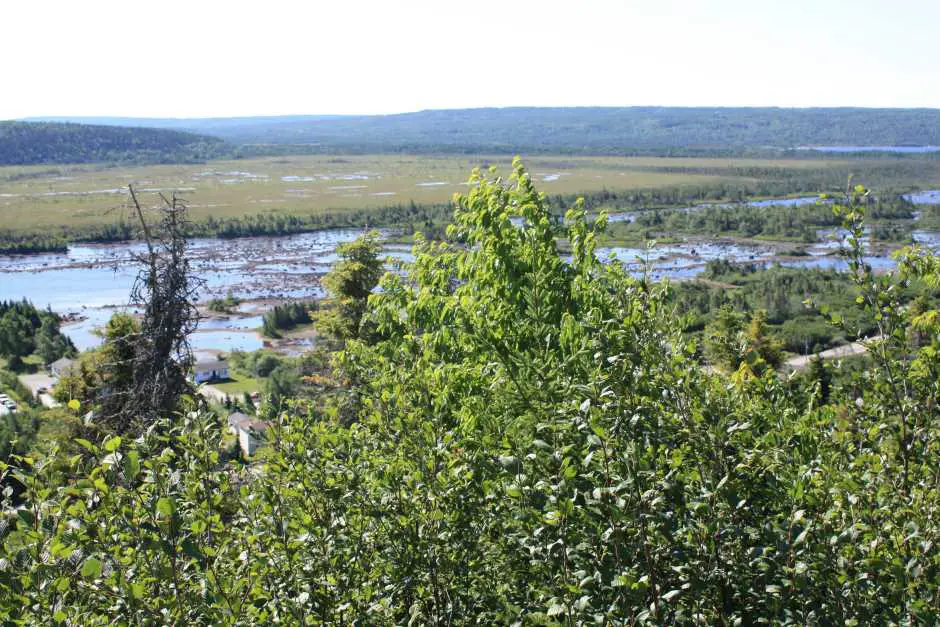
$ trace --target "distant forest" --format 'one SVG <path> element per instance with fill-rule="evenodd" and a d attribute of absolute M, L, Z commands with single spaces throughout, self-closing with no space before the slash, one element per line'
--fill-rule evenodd
<path fill-rule="evenodd" d="M 661 154 L 728 154 L 784 152 L 804 146 L 850 145 L 940 145 L 940 109 L 912 109 L 812 108 L 808 109 L 635 107 L 623 108 L 526 108 L 439 110 L 381 116 L 297 116 L 241 118 L 169 119 L 100 118 L 58 118 L 54 120 L 160 127 L 212 135 L 241 146 L 242 155 L 291 152 L 346 153 L 448 153 Z"/>
<path fill-rule="evenodd" d="M 293 154 L 524 154 L 704 156 L 827 156 L 823 153 L 797 150 L 806 146 L 905 146 L 940 145 L 940 109 L 852 109 L 706 108 L 634 107 L 630 108 L 521 108 L 442 110 L 378 116 L 301 116 L 181 119 L 139 118 L 47 118 L 16 122 L 0 122 L 0 165 L 87 162 L 150 163 L 191 162 L 211 159 Z"/>
<path fill-rule="evenodd" d="M 230 154 L 230 149 L 222 139 L 173 130 L 61 123 L 51 123 L 6 121 L 0 123 L 0 165 L 64 164 L 68 163 L 107 162 L 127 164 L 178 163 L 202 161 Z"/>

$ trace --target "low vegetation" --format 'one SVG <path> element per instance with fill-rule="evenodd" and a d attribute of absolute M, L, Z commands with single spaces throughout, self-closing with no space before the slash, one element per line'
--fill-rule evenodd
<path fill-rule="evenodd" d="M 177 190 L 190 201 L 190 235 L 221 237 L 280 235 L 333 228 L 399 226 L 409 235 L 417 230 L 434 237 L 441 235 L 452 213 L 449 202 L 453 193 L 465 191 L 464 172 L 471 166 L 489 162 L 508 166 L 508 158 L 497 156 L 446 157 L 373 155 L 340 157 L 313 156 L 215 161 L 210 164 L 107 168 L 87 165 L 0 168 L 0 219 L 0 245 L 12 252 L 60 250 L 66 241 L 121 241 L 142 237 L 126 193 L 127 181 L 138 181 L 142 197 Z M 940 184 L 940 160 L 931 157 L 830 159 L 807 158 L 759 159 L 577 157 L 535 157 L 529 161 L 534 179 L 542 183 L 554 212 L 560 214 L 580 195 L 589 209 L 650 210 L 688 206 L 710 201 L 734 201 L 756 197 L 801 194 L 840 193 L 850 173 L 865 184 L 883 189 L 887 205 L 901 191 Z"/>

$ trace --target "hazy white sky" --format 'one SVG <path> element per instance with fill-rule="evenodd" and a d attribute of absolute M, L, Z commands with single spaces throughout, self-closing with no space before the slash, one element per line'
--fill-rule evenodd
<path fill-rule="evenodd" d="M 202 0 L 1 0 L 0 17 L 0 119 L 46 115 L 90 115 L 180 117 L 325 113 L 390 113 L 425 109 L 491 106 L 654 105 L 940 107 L 940 0 L 564 0 L 481 2 L 441 0 L 228 1 Z"/>

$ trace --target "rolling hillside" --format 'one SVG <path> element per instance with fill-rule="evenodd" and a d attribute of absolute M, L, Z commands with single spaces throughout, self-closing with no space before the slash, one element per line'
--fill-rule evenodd
<path fill-rule="evenodd" d="M 766 150 L 777 151 L 812 145 L 940 145 L 940 109 L 877 109 L 843 108 L 828 109 L 639 107 L 621 108 L 525 108 L 438 110 L 379 116 L 292 116 L 248 118 L 158 119 L 108 118 L 58 118 L 66 120 L 155 126 L 213 135 L 235 144 L 274 147 L 290 146 L 297 152 L 375 153 L 380 152 L 447 153 L 509 152 L 579 154 L 699 154 Z"/>
<path fill-rule="evenodd" d="M 68 123 L 30 122 L 7 121 L 0 123 L 0 165 L 22 165 L 102 162 L 129 164 L 168 163 L 184 163 L 204 160 L 223 156 L 227 150 L 225 142 L 221 139 L 173 130 L 91 125 Z"/>

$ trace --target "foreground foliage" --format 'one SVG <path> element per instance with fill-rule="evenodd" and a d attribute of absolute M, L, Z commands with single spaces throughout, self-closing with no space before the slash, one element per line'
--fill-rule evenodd
<path fill-rule="evenodd" d="M 897 276 L 878 280 L 855 261 L 859 300 L 884 339 L 873 356 L 875 368 L 858 381 L 858 395 L 822 402 L 820 393 L 796 394 L 773 373 L 714 377 L 700 368 L 670 309 L 666 286 L 630 278 L 619 266 L 598 263 L 593 245 L 604 218 L 590 224 L 578 205 L 557 226 L 521 164 L 510 181 L 475 174 L 468 196 L 459 199 L 449 245 L 420 241 L 407 276 L 387 275 L 363 315 L 371 330 L 368 344 L 350 334 L 338 365 L 355 383 L 357 420 L 346 428 L 328 412 L 292 410 L 275 418 L 267 456 L 249 468 L 220 459 L 221 426 L 199 411 L 154 425 L 137 440 L 79 441 L 86 453 L 63 461 L 23 459 L 14 474 L 26 487 L 22 502 L 4 513 L 0 554 L 0 617 L 11 622 L 35 622 L 182 624 L 330 623 L 389 624 L 567 624 L 928 623 L 940 610 L 938 602 L 940 503 L 937 439 L 938 323 L 935 310 L 911 312 L 898 304 L 895 287 L 912 276 L 937 277 L 940 264 L 924 251 L 910 250 Z M 572 248 L 570 261 L 559 256 L 555 242 L 559 229 Z M 861 214 L 853 210 L 844 216 L 859 239 Z"/>

